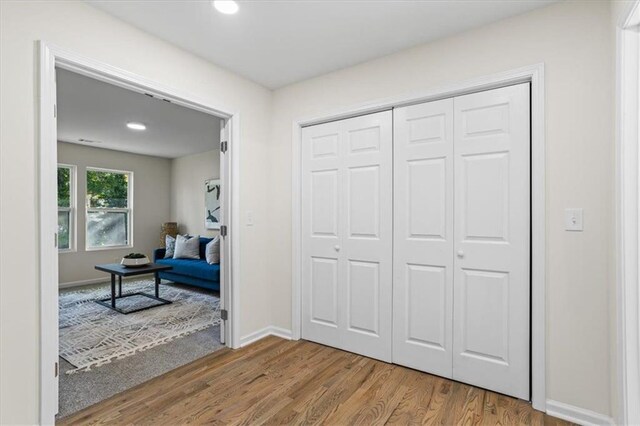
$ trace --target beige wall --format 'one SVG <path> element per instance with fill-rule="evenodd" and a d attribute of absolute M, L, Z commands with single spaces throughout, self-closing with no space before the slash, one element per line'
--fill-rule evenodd
<path fill-rule="evenodd" d="M 278 241 L 269 250 L 271 268 L 269 278 L 274 326 L 291 327 L 291 160 L 292 124 L 294 119 L 315 116 L 380 99 L 412 93 L 541 62 L 545 63 L 546 115 L 547 271 L 547 398 L 606 414 L 611 415 L 611 334 L 609 301 L 614 289 L 614 272 L 611 253 L 613 249 L 613 155 L 614 151 L 612 102 L 614 85 L 610 7 L 607 2 L 588 1 L 584 2 L 563 2 L 484 27 L 274 91 L 272 141 L 270 147 L 269 222 L 283 224 L 274 229 L 270 237 Z M 585 232 L 571 233 L 563 230 L 563 210 L 568 207 L 584 207 Z"/>
<path fill-rule="evenodd" d="M 77 186 L 76 190 L 77 210 L 77 251 L 59 253 L 59 283 L 63 284 L 108 277 L 104 274 L 94 269 L 94 264 L 119 262 L 123 255 L 133 252 L 142 252 L 151 258 L 153 249 L 157 247 L 161 224 L 170 219 L 171 159 L 162 158 L 128 153 L 68 143 L 58 142 L 58 163 L 77 165 Z M 85 251 L 85 229 L 86 217 L 84 207 L 87 167 L 97 167 L 129 171 L 133 172 L 133 248 Z"/>
<path fill-rule="evenodd" d="M 2 94 L 0 108 L 0 235 L 0 347 L 0 423 L 36 423 L 38 418 L 38 276 L 33 266 L 37 253 L 37 173 L 35 40 L 44 39 L 87 56 L 188 92 L 242 114 L 241 216 L 252 209 L 256 225 L 241 230 L 241 336 L 270 325 L 289 328 L 291 324 L 291 128 L 293 119 L 327 113 L 352 105 L 426 89 L 544 61 L 546 67 L 547 257 L 547 398 L 611 415 L 611 345 L 613 340 L 609 302 L 614 290 L 613 247 L 613 46 L 610 7 L 605 1 L 563 2 L 521 16 L 271 92 L 167 44 L 79 2 L 0 2 L 0 80 Z M 567 207 L 585 208 L 585 231 L 579 234 L 563 231 L 563 210 Z"/>
<path fill-rule="evenodd" d="M 80 54 L 188 93 L 214 105 L 221 105 L 241 115 L 241 161 L 239 202 L 241 213 L 252 209 L 258 218 L 266 216 L 268 142 L 270 123 L 271 92 L 264 88 L 157 39 L 79 1 L 13 2 L 4 0 L 0 4 L 0 197 L 0 328 L 0 379 L 0 424 L 37 423 L 39 414 L 39 282 L 37 264 L 39 250 L 37 213 L 38 193 L 37 98 L 37 40 L 45 40 Z M 241 316 L 240 335 L 244 336 L 269 325 L 271 321 L 268 286 L 269 264 L 265 255 L 269 235 L 266 221 L 256 220 L 254 226 L 241 229 L 241 264 L 239 274 Z"/>
<path fill-rule="evenodd" d="M 204 229 L 204 181 L 210 178 L 219 178 L 220 164 L 220 151 L 216 149 L 207 152 L 174 159 L 171 164 L 172 176 L 171 186 L 172 190 L 171 211 L 171 219 L 179 223 L 179 232 L 195 235 L 210 236 L 216 235 L 218 231 Z"/>

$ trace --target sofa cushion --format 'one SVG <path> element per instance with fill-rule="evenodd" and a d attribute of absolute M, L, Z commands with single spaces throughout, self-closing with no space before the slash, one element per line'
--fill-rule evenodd
<path fill-rule="evenodd" d="M 197 260 L 193 259 L 158 259 L 156 263 L 173 267 L 173 269 L 167 272 L 183 275 L 205 280 L 219 281 L 220 273 L 220 264 L 209 265 L 205 260 L 201 259 Z"/>
<path fill-rule="evenodd" d="M 199 259 L 199 236 L 195 236 L 189 237 L 181 235 L 177 235 L 175 249 L 173 259 Z"/>
<path fill-rule="evenodd" d="M 206 245 L 205 260 L 210 264 L 220 264 L 220 238 L 221 237 L 217 236 Z"/>
<path fill-rule="evenodd" d="M 174 252 L 175 250 L 176 238 L 170 235 L 166 235 L 165 240 L 165 253 L 163 257 L 166 258 L 173 258 Z"/>
<path fill-rule="evenodd" d="M 209 242 L 213 240 L 213 238 L 200 237 L 199 252 L 200 259 L 206 259 L 206 246 Z"/>

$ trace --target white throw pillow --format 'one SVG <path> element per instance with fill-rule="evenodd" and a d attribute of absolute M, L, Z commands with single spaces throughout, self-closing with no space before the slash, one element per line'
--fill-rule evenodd
<path fill-rule="evenodd" d="M 192 236 L 190 237 L 182 235 L 178 235 L 176 239 L 175 250 L 173 258 L 178 259 L 182 258 L 185 259 L 199 259 L 199 236 Z"/>
<path fill-rule="evenodd" d="M 166 235 L 165 240 L 165 254 L 164 259 L 173 258 L 175 249 L 176 239 L 170 235 Z"/>
<path fill-rule="evenodd" d="M 220 238 L 221 237 L 217 236 L 209 242 L 206 246 L 205 253 L 206 260 L 208 264 L 220 264 Z"/>

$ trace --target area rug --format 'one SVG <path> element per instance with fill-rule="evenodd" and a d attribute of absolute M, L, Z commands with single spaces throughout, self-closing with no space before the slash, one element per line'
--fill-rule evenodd
<path fill-rule="evenodd" d="M 220 324 L 219 298 L 210 293 L 180 286 L 162 284 L 160 288 L 160 296 L 174 303 L 124 315 L 96 303 L 95 300 L 108 297 L 110 293 L 110 285 L 106 285 L 73 291 L 62 291 L 59 296 L 59 340 L 60 356 L 76 368 L 66 371 L 69 374 L 92 369 L 116 359 L 120 359 L 171 341 L 177 338 Z M 140 280 L 123 283 L 123 295 L 143 291 L 153 295 L 154 285 L 152 280 Z M 155 303 L 152 299 L 132 296 L 118 301 L 127 303 L 126 309 L 131 309 Z"/>

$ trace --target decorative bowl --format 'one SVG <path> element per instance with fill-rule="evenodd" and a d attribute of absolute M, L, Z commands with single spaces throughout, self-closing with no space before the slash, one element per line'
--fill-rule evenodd
<path fill-rule="evenodd" d="M 142 255 L 133 253 L 122 258 L 120 263 L 125 267 L 141 267 L 147 265 L 151 263 L 149 259 L 146 255 Z"/>

